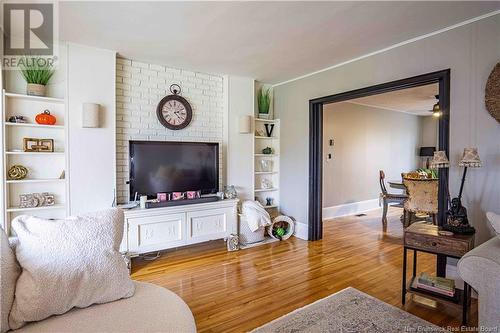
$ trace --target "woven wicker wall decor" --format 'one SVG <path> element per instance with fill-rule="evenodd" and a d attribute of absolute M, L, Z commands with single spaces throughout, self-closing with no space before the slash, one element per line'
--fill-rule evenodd
<path fill-rule="evenodd" d="M 485 93 L 485 104 L 488 111 L 499 123 L 500 121 L 500 62 L 496 64 L 496 65 L 490 74 L 486 84 Z"/>

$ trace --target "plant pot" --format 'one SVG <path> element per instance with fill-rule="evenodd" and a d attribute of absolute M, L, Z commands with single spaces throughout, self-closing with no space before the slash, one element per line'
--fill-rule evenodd
<path fill-rule="evenodd" d="M 258 116 L 259 119 L 269 119 L 269 113 L 259 113 Z"/>
<path fill-rule="evenodd" d="M 46 85 L 28 83 L 27 86 L 27 95 L 40 96 L 45 96 L 46 90 Z"/>

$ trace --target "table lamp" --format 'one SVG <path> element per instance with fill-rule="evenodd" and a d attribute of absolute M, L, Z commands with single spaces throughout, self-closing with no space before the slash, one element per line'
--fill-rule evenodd
<path fill-rule="evenodd" d="M 431 160 L 430 167 L 433 168 L 439 169 L 440 168 L 448 168 L 449 166 L 449 161 L 448 159 L 445 151 L 434 151 L 433 154 L 433 159 Z"/>
<path fill-rule="evenodd" d="M 430 164 L 430 168 L 434 169 L 449 168 L 449 161 L 445 151 L 434 151 L 433 159 L 431 160 Z M 447 199 L 447 205 L 449 201 L 450 203 L 450 198 L 448 186 L 446 177 L 444 179 L 445 184 Z"/>

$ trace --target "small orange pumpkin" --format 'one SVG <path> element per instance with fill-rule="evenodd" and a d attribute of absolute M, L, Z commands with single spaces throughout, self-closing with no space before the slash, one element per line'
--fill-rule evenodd
<path fill-rule="evenodd" d="M 45 125 L 54 125 L 56 122 L 56 117 L 52 115 L 51 115 L 49 110 L 44 110 L 43 113 L 38 114 L 35 118 L 35 120 L 38 124 Z"/>

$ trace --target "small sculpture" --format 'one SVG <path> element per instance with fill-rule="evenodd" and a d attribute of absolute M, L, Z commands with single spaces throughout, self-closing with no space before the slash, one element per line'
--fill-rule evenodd
<path fill-rule="evenodd" d="M 471 234 L 475 233 L 474 227 L 470 226 L 468 220 L 466 207 L 462 206 L 460 198 L 453 198 L 451 201 L 451 208 L 446 212 L 447 220 L 447 224 L 443 225 L 443 229 L 456 233 L 463 234 Z"/>
<path fill-rule="evenodd" d="M 263 149 L 262 152 L 264 154 L 269 155 L 273 154 L 273 149 L 271 147 L 267 147 Z"/>
<path fill-rule="evenodd" d="M 266 178 L 265 178 L 261 180 L 261 188 L 264 189 L 269 189 L 273 188 L 273 184 L 271 180 Z"/>
<path fill-rule="evenodd" d="M 230 251 L 234 251 L 239 250 L 239 236 L 235 234 L 230 234 L 230 235 L 227 240 L 227 250 Z"/>
<path fill-rule="evenodd" d="M 27 118 L 21 115 L 16 115 L 14 116 L 9 117 L 8 122 L 13 123 L 27 123 Z"/>
<path fill-rule="evenodd" d="M 20 180 L 25 179 L 28 173 L 28 169 L 25 167 L 21 165 L 14 165 L 8 169 L 8 179 L 11 180 Z"/>

